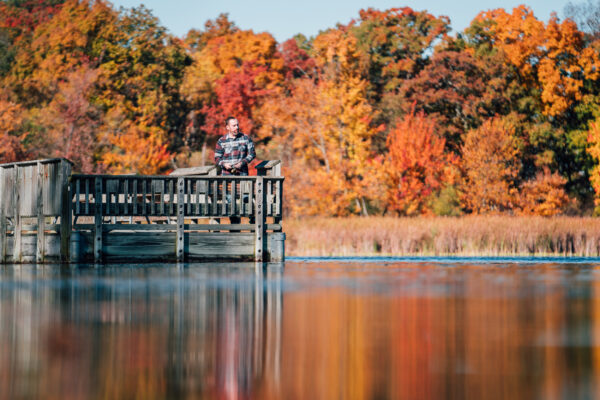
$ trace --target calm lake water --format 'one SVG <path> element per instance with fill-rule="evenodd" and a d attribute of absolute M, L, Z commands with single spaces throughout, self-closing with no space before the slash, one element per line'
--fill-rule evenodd
<path fill-rule="evenodd" d="M 267 265 L 256 270 L 254 264 L 123 265 L 98 267 L 0 266 L 0 399 L 52 398 L 57 399 L 169 399 L 192 398 L 242 399 L 555 399 L 600 398 L 600 260 L 452 259 L 295 259 L 283 265 Z"/>

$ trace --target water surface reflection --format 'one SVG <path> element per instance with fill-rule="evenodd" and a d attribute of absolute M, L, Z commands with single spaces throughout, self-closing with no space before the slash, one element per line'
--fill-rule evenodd
<path fill-rule="evenodd" d="M 0 266 L 0 398 L 115 398 L 247 398 L 472 399 L 600 398 L 600 267 L 594 264 L 475 264 L 324 262 L 288 262 L 285 267 L 270 264 L 257 274 L 253 264 L 122 265 L 110 267 Z"/>

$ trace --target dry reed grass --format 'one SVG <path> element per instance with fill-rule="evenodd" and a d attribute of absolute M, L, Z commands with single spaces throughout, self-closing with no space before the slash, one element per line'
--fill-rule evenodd
<path fill-rule="evenodd" d="M 437 255 L 480 256 L 528 256 L 532 255 L 579 256 L 600 256 L 600 218 L 586 217 L 551 217 L 466 216 L 462 217 L 438 217 L 400 218 L 390 217 L 314 218 L 284 220 L 284 230 L 287 234 L 286 254 L 290 256 L 328 256 Z"/>

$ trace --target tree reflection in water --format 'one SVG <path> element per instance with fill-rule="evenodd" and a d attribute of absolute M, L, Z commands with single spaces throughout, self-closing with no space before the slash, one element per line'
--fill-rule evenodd
<path fill-rule="evenodd" d="M 70 267 L 46 266 L 12 266 L 3 268 L 0 277 L 0 399 L 58 397 L 64 399 L 87 398 L 184 398 L 205 397 L 234 398 L 251 396 L 265 379 L 265 373 L 275 384 L 280 372 L 281 324 L 281 265 L 267 265 L 262 273 L 255 273 L 255 264 L 237 264 L 228 265 L 160 266 Z"/>
<path fill-rule="evenodd" d="M 285 269 L 280 265 L 266 265 L 256 270 L 254 264 L 124 265 L 107 267 L 9 266 L 0 268 L 0 399 L 26 398 L 101 399 L 244 398 L 351 398 L 464 399 L 599 398 L 600 356 L 600 269 L 594 265 L 486 265 L 314 263 L 287 263 Z"/>

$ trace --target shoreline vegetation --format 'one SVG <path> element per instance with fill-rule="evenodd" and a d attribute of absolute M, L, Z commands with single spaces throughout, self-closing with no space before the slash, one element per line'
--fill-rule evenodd
<path fill-rule="evenodd" d="M 367 217 L 331 218 L 320 217 L 284 220 L 284 229 L 286 236 L 286 256 L 292 256 L 496 256 L 559 256 L 600 257 L 600 218 L 588 217 L 554 217 L 464 216 L 460 217 Z"/>
<path fill-rule="evenodd" d="M 293 216 L 399 215 L 403 216 L 479 214 L 538 215 L 600 215 L 600 40 L 600 3 L 569 3 L 562 20 L 556 14 L 540 20 L 526 3 L 511 8 L 481 9 L 464 29 L 456 31 L 448 17 L 412 7 L 366 8 L 309 38 L 299 33 L 280 43 L 270 32 L 257 32 L 236 24 L 225 12 L 180 36 L 172 35 L 148 7 L 118 7 L 101 0 L 0 0 L 0 163 L 63 157 L 73 162 L 73 171 L 85 174 L 111 174 L 164 175 L 176 169 L 213 164 L 217 139 L 225 134 L 225 118 L 235 116 L 241 131 L 252 138 L 258 154 L 249 166 L 251 174 L 260 161 L 281 160 L 281 173 L 285 178 L 286 213 Z M 406 245 L 407 252 L 437 251 L 438 233 L 429 242 L 426 236 Z M 394 238 L 375 238 L 373 243 L 357 244 L 362 252 L 377 248 L 396 252 Z M 454 245 L 441 243 L 439 249 L 455 249 Z"/>

